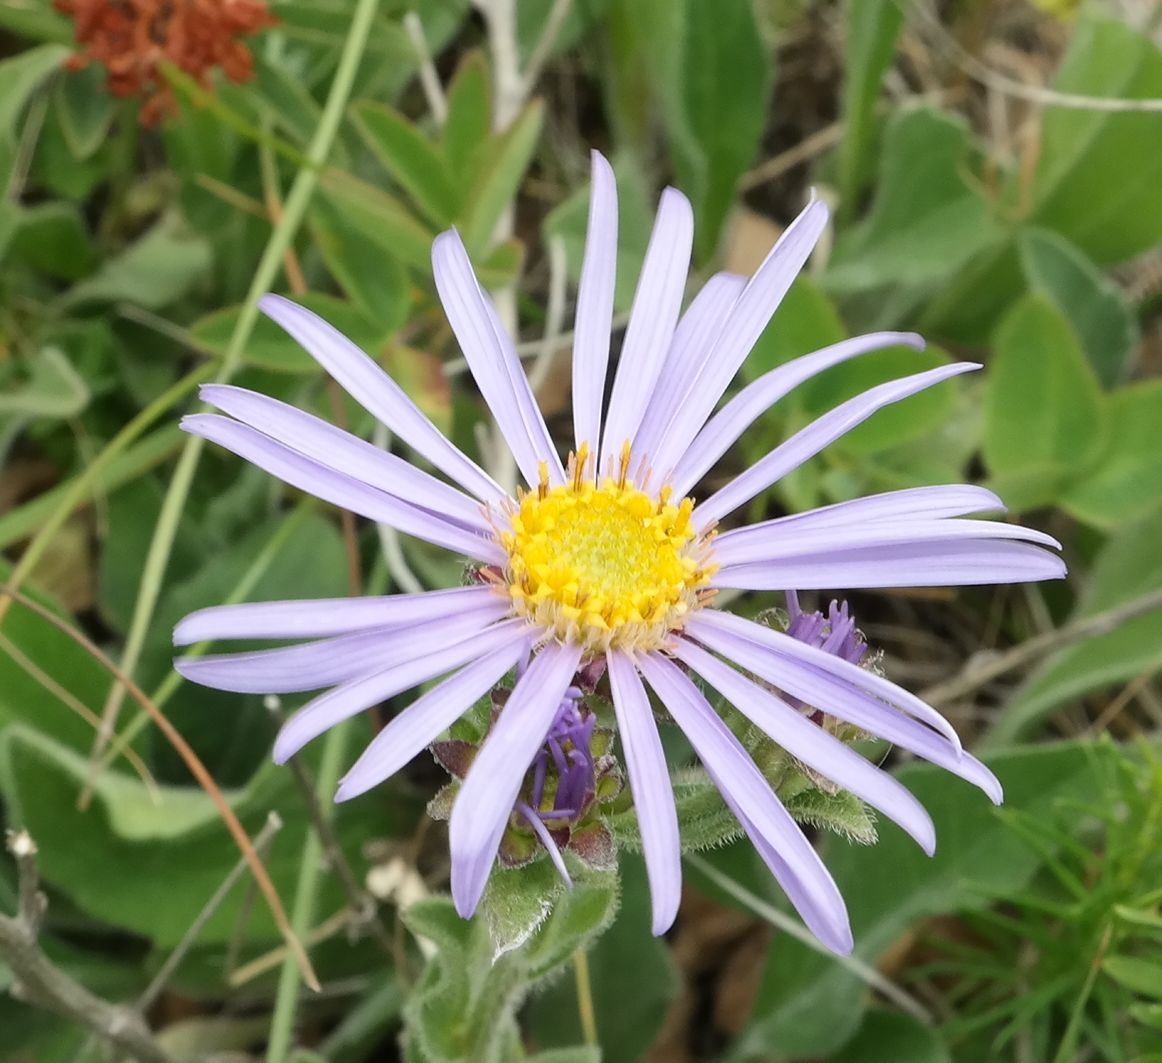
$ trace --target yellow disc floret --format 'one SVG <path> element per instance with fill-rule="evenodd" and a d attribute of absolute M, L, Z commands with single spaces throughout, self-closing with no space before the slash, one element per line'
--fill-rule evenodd
<path fill-rule="evenodd" d="M 698 589 L 707 583 L 714 569 L 706 563 L 707 543 L 691 526 L 692 501 L 688 498 L 672 504 L 668 488 L 654 496 L 638 488 L 626 476 L 628 452 L 622 454 L 621 475 L 605 479 L 600 485 L 582 476 L 586 456 L 583 450 L 567 483 L 550 488 L 545 479 L 536 490 L 523 494 L 510 518 L 511 530 L 500 533 L 509 558 L 506 580 L 516 611 L 563 641 L 582 643 L 591 653 L 614 647 L 645 650 L 658 648 L 698 603 Z"/>

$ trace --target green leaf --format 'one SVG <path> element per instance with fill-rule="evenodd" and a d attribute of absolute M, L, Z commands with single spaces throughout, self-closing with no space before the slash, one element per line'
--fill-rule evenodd
<path fill-rule="evenodd" d="M 1011 742 L 1029 733 L 1058 706 L 1094 691 L 1162 667 L 1162 608 L 1126 622 L 1113 632 L 1088 638 L 1051 656 L 1015 694 L 988 733 L 985 741 L 993 747 Z M 1162 513 L 1156 510 L 1153 514 L 1113 535 L 1098 554 L 1071 619 L 1079 619 L 1100 613 L 1162 586 L 1162 554 L 1158 549 L 1158 521 Z"/>
<path fill-rule="evenodd" d="M 874 813 L 859 798 L 844 789 L 831 794 L 817 788 L 810 788 L 793 795 L 786 803 L 787 809 L 798 822 L 817 828 L 829 830 L 857 844 L 872 845 L 878 840 Z"/>
<path fill-rule="evenodd" d="M 1099 263 L 1120 262 L 1155 245 L 1162 236 L 1162 198 L 1156 194 L 1162 183 L 1162 152 L 1146 148 L 1162 142 L 1162 113 L 1115 113 L 1098 109 L 1049 107 L 1042 117 L 1037 169 L 1029 193 L 1034 204 L 1029 221 L 1057 231 Z M 1070 45 L 1051 87 L 1058 92 L 1090 96 L 1141 99 L 1162 97 L 1162 53 L 1153 43 L 1121 21 L 1088 16 L 1080 20 L 1070 39 Z"/>
<path fill-rule="evenodd" d="M 1010 896 L 1032 878 L 1041 860 L 981 795 L 934 767 L 917 764 L 902 769 L 897 776 L 931 813 L 939 842 L 932 860 L 898 829 L 886 824 L 877 846 L 868 849 L 830 841 L 825 848 L 825 861 L 846 900 L 859 958 L 874 965 L 916 922 L 933 915 L 985 907 L 992 897 Z M 771 949 L 750 1022 L 730 1058 L 740 1060 L 777 1053 L 787 1056 L 827 1056 L 849 1040 L 859 1027 L 868 999 L 861 982 L 837 961 L 783 935 Z M 996 754 L 987 761 L 1005 787 L 1006 807 L 1042 816 L 1064 798 L 1080 804 L 1095 800 L 1104 776 L 1099 767 L 1109 751 L 1079 743 L 1064 743 Z M 706 857 L 716 863 L 730 856 L 747 858 L 748 887 L 763 896 L 774 893 L 769 873 L 747 849 L 740 847 Z"/>
<path fill-rule="evenodd" d="M 48 75 L 61 68 L 69 53 L 69 49 L 59 44 L 46 44 L 22 52 L 0 62 L 0 146 L 15 138 L 17 119 L 32 94 Z M 0 168 L 0 174 L 7 176 L 4 170 Z"/>
<path fill-rule="evenodd" d="M 67 145 L 77 159 L 89 159 L 105 141 L 109 133 L 115 111 L 114 101 L 105 86 L 106 71 L 103 65 L 95 63 L 77 71 L 68 71 L 57 83 L 53 98 L 54 111 Z"/>
<path fill-rule="evenodd" d="M 963 119 L 932 110 L 920 109 L 896 113 L 885 132 L 875 199 L 869 216 L 861 225 L 838 237 L 825 281 L 829 289 L 845 294 L 896 285 L 933 287 L 985 248 L 997 243 L 1004 234 L 968 176 L 974 157 L 968 142 L 968 129 Z"/>
<path fill-rule="evenodd" d="M 609 60 L 602 86 L 605 104 L 615 136 L 615 143 L 626 145 L 631 154 L 645 156 L 654 135 L 654 117 L 659 109 L 667 113 L 671 153 L 676 155 L 680 152 L 673 142 L 684 133 L 680 109 L 676 105 L 681 96 L 682 59 L 681 53 L 685 36 L 686 4 L 672 0 L 610 0 L 606 28 Z"/>
<path fill-rule="evenodd" d="M 1131 956 L 1111 955 L 1102 960 L 1102 970 L 1117 983 L 1134 992 L 1158 1000 L 1162 1000 L 1162 963 Z"/>
<path fill-rule="evenodd" d="M 620 895 L 617 872 L 591 872 L 575 882 L 573 888 L 562 892 L 548 918 L 540 927 L 520 955 L 530 984 L 538 982 L 552 974 L 569 962 L 576 951 L 586 947 L 606 929 L 616 915 Z"/>
<path fill-rule="evenodd" d="M 671 781 L 680 830 L 680 841 L 683 852 L 696 852 L 718 847 L 741 836 L 741 829 L 737 820 L 725 805 L 718 790 L 703 770 L 695 768 L 677 772 L 672 776 Z M 614 835 L 619 848 L 625 847 L 633 851 L 641 851 L 642 846 L 637 817 L 634 808 L 630 805 L 604 818 Z"/>
<path fill-rule="evenodd" d="M 394 197 L 351 175 L 330 171 L 321 180 L 325 197 L 334 208 L 342 213 L 347 220 L 403 263 L 427 274 L 430 270 L 430 249 L 436 232 L 422 223 Z"/>
<path fill-rule="evenodd" d="M 490 877 L 481 901 L 480 912 L 487 926 L 494 947 L 494 958 L 518 948 L 525 943 L 547 918 L 556 900 L 565 888 L 560 876 L 546 857 L 517 868 L 496 867 Z"/>
<path fill-rule="evenodd" d="M 285 130 L 298 145 L 306 147 L 320 120 L 321 108 L 298 76 L 286 67 L 290 65 L 271 61 L 260 48 L 254 56 L 254 76 L 250 83 L 239 90 L 240 102 L 249 109 L 258 110 L 254 105 L 258 103 L 263 116 L 269 116 L 276 129 Z M 329 159 L 331 165 L 339 165 L 340 158 Z"/>
<path fill-rule="evenodd" d="M 33 268 L 56 278 L 71 281 L 79 279 L 95 267 L 98 259 L 79 209 L 72 203 L 58 201 L 17 208 L 8 253 Z"/>
<path fill-rule="evenodd" d="M 1099 383 L 1079 347 L 1071 325 L 1045 296 L 1030 294 L 1021 299 L 999 324 L 990 368 L 985 408 L 984 457 L 993 475 L 1010 476 L 1038 468 L 1070 470 L 1074 475 L 1082 472 L 1095 458 L 1103 445 L 1106 427 Z M 1006 501 L 1017 511 L 1029 504 L 1010 487 Z"/>
<path fill-rule="evenodd" d="M 466 54 L 459 65 L 447 91 L 447 113 L 443 134 L 443 149 L 452 179 L 460 187 L 470 186 L 475 175 L 474 157 L 479 147 L 491 134 L 492 101 L 487 60 L 481 51 L 473 51 Z"/>
<path fill-rule="evenodd" d="M 73 713 L 70 708 L 40 683 L 36 673 L 48 676 L 58 686 L 97 713 L 109 684 L 108 674 L 90 655 L 54 626 L 18 603 L 13 603 L 6 614 L 0 632 L 8 642 L 0 646 L 0 735 L 8 726 L 23 722 L 73 748 L 87 749 L 93 738 L 93 728 Z M 63 619 L 69 615 L 57 602 L 35 593 L 36 599 Z M 0 559 L 0 580 L 7 580 L 12 570 L 7 563 Z M 30 662 L 34 671 L 26 670 L 26 662 Z M 8 643 L 15 647 L 15 652 L 9 651 Z"/>
<path fill-rule="evenodd" d="M 25 418 L 42 418 L 63 419 L 77 416 L 87 405 L 90 398 L 90 388 L 58 348 L 50 346 L 42 349 L 33 357 L 26 360 L 27 380 L 6 394 L 0 394 L 0 415 L 13 414 Z"/>
<path fill-rule="evenodd" d="M 1123 387 L 1108 398 L 1106 419 L 1109 426 L 1109 438 L 1105 449 L 1085 477 L 1076 481 L 1063 492 L 1060 501 L 1062 507 L 1079 519 L 1104 530 L 1111 530 L 1143 515 L 1156 507 L 1162 495 L 1162 449 L 1159 445 L 1158 427 L 1162 422 L 1162 381 L 1152 380 Z"/>
<path fill-rule="evenodd" d="M 767 109 L 773 74 L 773 57 L 758 31 L 751 0 L 719 0 L 711 5 L 700 0 L 686 0 L 681 77 L 674 105 L 663 110 L 669 116 L 674 159 L 682 187 L 691 198 L 697 221 L 695 249 L 697 259 L 705 263 L 712 257 L 728 212 L 733 205 L 738 180 L 753 160 L 767 121 Z M 682 128 L 674 135 L 674 125 L 680 122 Z"/>
<path fill-rule="evenodd" d="M 1140 336 L 1136 319 L 1118 287 L 1102 275 L 1084 254 L 1062 237 L 1048 230 L 1030 229 L 1022 233 L 1019 242 L 1022 266 L 1032 290 L 1046 294 L 1069 320 L 1076 332 L 1088 359 L 1103 386 L 1110 388 L 1122 380 L 1131 368 Z"/>
<path fill-rule="evenodd" d="M 398 260 L 387 252 L 381 243 L 370 238 L 364 230 L 350 221 L 346 215 L 325 198 L 320 197 L 312 206 L 309 223 L 317 247 L 333 277 L 366 318 L 390 333 L 399 329 L 405 322 L 408 310 L 408 279 Z"/>
<path fill-rule="evenodd" d="M 505 131 L 481 144 L 472 166 L 473 183 L 467 190 L 460 220 L 464 242 L 471 253 L 479 255 L 489 248 L 493 234 L 503 212 L 514 203 L 538 142 L 545 110 L 540 100 L 532 100 Z"/>
<path fill-rule="evenodd" d="M 106 260 L 94 274 L 77 284 L 60 298 L 60 307 L 71 309 L 86 303 L 126 301 L 149 309 L 160 309 L 182 297 L 209 273 L 212 263 L 211 249 L 205 237 L 192 232 L 178 215 L 171 211 L 135 242 L 119 254 Z"/>
<path fill-rule="evenodd" d="M 831 1063 L 866 1063 L 873 1060 L 891 1061 L 895 1063 L 951 1063 L 952 1057 L 939 1032 L 906 1014 L 875 1008 L 868 1012 L 857 1034 L 831 1059 Z"/>
<path fill-rule="evenodd" d="M 356 128 L 383 165 L 436 227 L 445 228 L 456 220 L 460 212 L 460 196 L 438 149 L 404 116 L 389 106 L 370 100 L 361 100 L 352 105 Z"/>
<path fill-rule="evenodd" d="M 317 362 L 284 331 L 270 319 L 259 315 L 244 354 L 246 364 L 282 373 L 315 374 L 321 372 Z M 328 295 L 308 293 L 294 299 L 322 317 L 373 357 L 386 338 L 386 330 L 368 321 L 353 304 Z M 210 314 L 196 321 L 189 329 L 200 344 L 217 354 L 224 355 L 235 329 L 242 307 L 234 306 Z"/>
<path fill-rule="evenodd" d="M 866 182 L 870 167 L 875 107 L 884 75 L 894 55 L 896 42 L 904 19 L 904 7 L 895 0 L 849 0 L 844 6 L 844 51 L 842 101 L 845 129 L 839 152 L 841 207 L 849 218 L 856 207 L 859 195 Z"/>

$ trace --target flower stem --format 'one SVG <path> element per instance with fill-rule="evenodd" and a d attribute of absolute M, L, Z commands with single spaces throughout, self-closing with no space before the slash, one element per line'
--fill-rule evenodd
<path fill-rule="evenodd" d="M 579 1017 L 585 1044 L 595 1046 L 599 1044 L 594 1006 L 592 996 L 587 952 L 582 948 L 575 951 L 573 955 Z"/>

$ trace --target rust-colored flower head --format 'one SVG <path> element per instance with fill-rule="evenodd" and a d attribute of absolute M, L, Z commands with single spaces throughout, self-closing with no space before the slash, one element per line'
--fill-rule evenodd
<path fill-rule="evenodd" d="M 82 49 L 68 61 L 74 70 L 96 61 L 106 67 L 108 92 L 119 97 L 142 96 L 141 123 L 151 126 L 175 109 L 175 102 L 159 66 L 167 60 L 208 87 L 210 70 L 219 66 L 234 83 L 248 79 L 252 72 L 252 55 L 239 38 L 272 25 L 275 21 L 263 0 L 54 0 L 54 6 L 76 22 L 76 40 Z"/>

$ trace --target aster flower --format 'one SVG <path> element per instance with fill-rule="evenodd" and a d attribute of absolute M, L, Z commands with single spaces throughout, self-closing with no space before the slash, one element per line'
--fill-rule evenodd
<path fill-rule="evenodd" d="M 892 344 L 923 345 L 914 334 L 885 332 L 847 340 L 772 369 L 714 410 L 826 225 L 827 208 L 816 201 L 803 210 L 750 280 L 718 273 L 681 313 L 694 228 L 690 204 L 674 189 L 664 191 L 644 261 L 608 404 L 605 408 L 617 235 L 616 191 L 611 167 L 595 153 L 587 240 L 577 301 L 573 366 L 574 450 L 564 464 L 557 453 L 515 351 L 454 230 L 437 237 L 432 252 L 437 290 L 464 356 L 527 485 L 511 495 L 444 437 L 374 361 L 314 314 L 277 295 L 260 303 L 340 384 L 448 481 L 279 401 L 234 387 L 206 386 L 202 397 L 225 413 L 188 416 L 183 425 L 304 491 L 469 558 L 480 568 L 481 584 L 452 590 L 372 598 L 247 604 L 201 610 L 179 624 L 174 640 L 260 638 L 306 640 L 295 646 L 177 661 L 186 678 L 223 690 L 265 693 L 324 690 L 287 721 L 275 743 L 280 763 L 340 721 L 436 677 L 448 675 L 391 720 L 345 776 L 338 797 L 348 799 L 380 783 L 425 748 L 534 650 L 461 786 L 449 824 L 454 903 L 466 918 L 479 902 L 530 765 L 541 749 L 579 668 L 604 658 L 652 895 L 654 933 L 665 932 L 679 909 L 681 872 L 678 819 L 648 688 L 688 739 L 722 796 L 809 927 L 833 951 L 849 952 L 852 941 L 844 902 L 819 856 L 695 681 L 698 676 L 795 759 L 896 822 L 931 854 L 934 824 L 911 792 L 779 697 L 778 690 L 945 768 L 1000 800 L 1000 787 L 988 769 L 962 749 L 949 723 L 913 694 L 826 648 L 713 607 L 716 589 L 771 590 L 997 583 L 1062 577 L 1053 538 L 1018 526 L 964 517 L 1003 508 L 995 494 L 976 486 L 937 486 L 889 492 L 718 533 L 718 523 L 880 408 L 979 366 L 958 362 L 881 384 L 827 412 L 697 504 L 689 494 L 750 424 L 792 388 L 829 367 Z"/>

